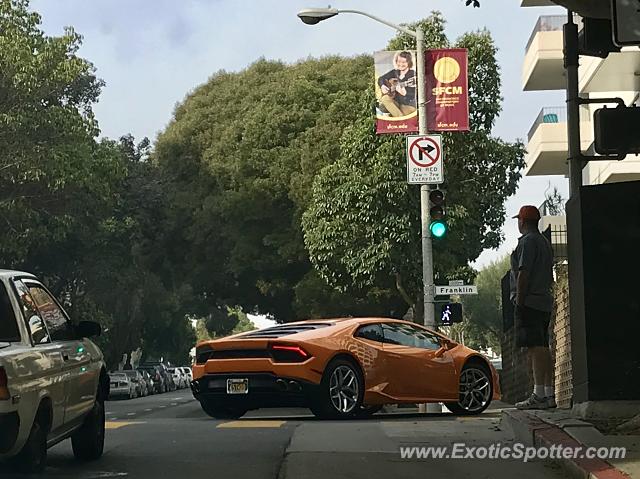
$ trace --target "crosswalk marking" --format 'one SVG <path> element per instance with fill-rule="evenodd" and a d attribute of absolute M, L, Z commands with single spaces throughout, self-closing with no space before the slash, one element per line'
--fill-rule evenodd
<path fill-rule="evenodd" d="M 144 424 L 140 422 L 120 421 L 106 421 L 105 424 L 105 429 L 113 430 L 121 428 L 126 426 L 140 424 Z"/>
<path fill-rule="evenodd" d="M 235 421 L 225 422 L 220 424 L 215 427 L 219 428 L 279 428 L 286 423 L 286 421 L 268 420 L 243 420 L 239 421 Z"/>

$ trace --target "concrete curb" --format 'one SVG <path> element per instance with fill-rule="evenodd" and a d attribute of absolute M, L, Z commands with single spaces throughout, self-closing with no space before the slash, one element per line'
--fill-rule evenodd
<path fill-rule="evenodd" d="M 513 431 L 515 440 L 529 446 L 544 447 L 550 447 L 555 444 L 570 448 L 581 447 L 585 448 L 589 446 L 577 440 L 566 432 L 560 427 L 545 421 L 534 414 L 522 410 L 511 409 L 503 411 L 502 422 Z M 558 459 L 557 462 L 573 477 L 579 479 L 630 479 L 630 476 L 603 460 L 598 459 L 574 458 L 572 459 Z M 580 427 L 588 427 L 585 425 L 579 424 Z"/>

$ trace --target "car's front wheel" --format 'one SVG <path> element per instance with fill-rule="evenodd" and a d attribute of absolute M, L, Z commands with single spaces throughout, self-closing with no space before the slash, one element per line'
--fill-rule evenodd
<path fill-rule="evenodd" d="M 215 419 L 237 419 L 243 416 L 248 410 L 242 407 L 228 405 L 204 399 L 200 401 L 202 409 L 206 414 Z"/>
<path fill-rule="evenodd" d="M 324 372 L 317 396 L 312 399 L 311 410 L 318 418 L 335 419 L 344 419 L 353 417 L 361 410 L 364 394 L 364 380 L 358 367 L 350 360 L 340 358 L 330 362 Z"/>
<path fill-rule="evenodd" d="M 87 461 L 96 460 L 102 456 L 104 448 L 105 428 L 105 416 L 104 403 L 98 399 L 94 404 L 93 409 L 85 419 L 83 425 L 76 431 L 72 437 L 72 447 L 74 455 L 78 460 Z"/>
<path fill-rule="evenodd" d="M 464 365 L 460 376 L 459 391 L 459 402 L 448 402 L 444 405 L 453 413 L 459 415 L 473 415 L 482 413 L 490 404 L 493 394 L 493 386 L 491 376 L 488 368 L 476 364 Z"/>

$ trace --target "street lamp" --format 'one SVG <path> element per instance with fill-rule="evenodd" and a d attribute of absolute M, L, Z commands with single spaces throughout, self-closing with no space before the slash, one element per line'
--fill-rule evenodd
<path fill-rule="evenodd" d="M 342 10 L 334 8 L 309 8 L 300 11 L 297 15 L 305 24 L 313 25 L 342 13 L 351 13 L 363 15 L 403 33 L 410 35 L 416 39 L 417 61 L 416 60 L 417 76 L 419 135 L 428 135 L 427 124 L 427 108 L 425 77 L 425 58 L 424 35 L 421 29 L 412 30 L 359 10 Z M 424 304 L 424 322 L 427 327 L 435 328 L 434 289 L 432 235 L 430 229 L 429 195 L 430 189 L 429 185 L 421 185 L 421 223 L 422 241 Z"/>

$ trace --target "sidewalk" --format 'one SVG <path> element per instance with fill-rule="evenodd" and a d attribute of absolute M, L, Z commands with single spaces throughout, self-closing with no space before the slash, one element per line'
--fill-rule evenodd
<path fill-rule="evenodd" d="M 277 479 L 360 479 L 383 479 L 465 478 L 474 479 L 478 477 L 532 479 L 561 479 L 563 475 L 561 469 L 549 461 L 534 461 L 526 463 L 515 460 L 460 459 L 450 458 L 402 459 L 399 448 L 407 446 L 450 446 L 454 443 L 463 443 L 472 447 L 499 443 L 505 445 L 512 443 L 513 437 L 500 425 L 501 409 L 493 409 L 479 416 L 457 417 L 448 413 L 438 414 L 422 414 L 410 413 L 377 415 L 369 420 L 347 421 L 305 421 L 298 425 L 288 446 Z"/>
<path fill-rule="evenodd" d="M 515 440 L 531 446 L 549 446 L 558 444 L 567 447 L 625 447 L 627 451 L 626 457 L 622 459 L 611 459 L 606 461 L 598 459 L 563 459 L 559 461 L 562 467 L 575 478 L 596 479 L 640 479 L 640 435 L 604 435 L 590 423 L 572 417 L 570 410 L 557 409 L 553 410 L 529 411 L 522 411 L 514 409 L 504 409 L 502 415 L 502 424 L 509 428 L 513 433 Z"/>

